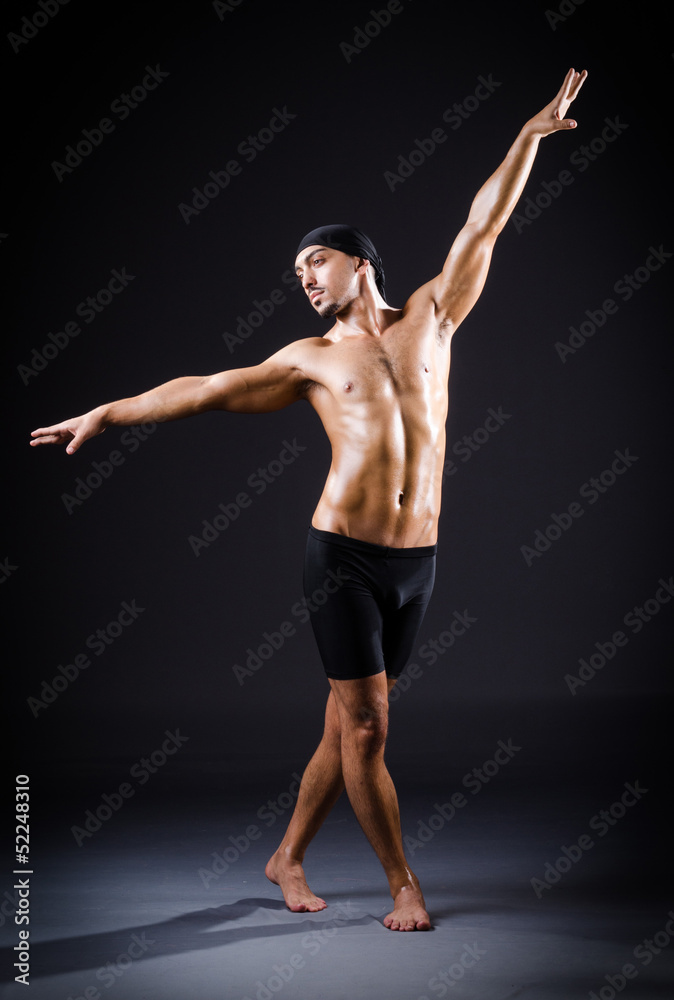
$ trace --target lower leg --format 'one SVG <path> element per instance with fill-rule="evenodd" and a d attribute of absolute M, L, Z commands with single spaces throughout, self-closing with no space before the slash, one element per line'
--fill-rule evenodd
<path fill-rule="evenodd" d="M 388 721 L 387 686 L 382 675 L 378 678 L 367 678 L 360 682 L 337 682 L 337 694 L 342 726 L 342 767 L 346 790 L 358 821 L 384 867 L 395 908 L 385 919 L 384 924 L 394 930 L 429 929 L 431 925 L 417 878 L 411 870 L 404 855 L 397 795 L 384 761 L 384 748 Z"/>
<path fill-rule="evenodd" d="M 339 723 L 334 697 L 331 692 L 326 709 L 324 733 L 321 742 L 303 774 L 297 802 L 283 840 L 266 866 L 267 877 L 281 888 L 288 907 L 296 912 L 323 909 L 327 904 L 310 890 L 306 882 L 302 865 L 306 849 L 344 789 L 344 782 L 342 774 Z"/>

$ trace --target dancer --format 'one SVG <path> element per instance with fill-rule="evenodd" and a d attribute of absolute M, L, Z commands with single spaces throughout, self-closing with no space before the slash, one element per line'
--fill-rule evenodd
<path fill-rule="evenodd" d="M 323 737 L 304 773 L 296 806 L 285 836 L 265 869 L 269 879 L 280 886 L 289 909 L 298 912 L 322 910 L 327 904 L 308 887 L 302 865 L 306 848 L 344 788 L 361 826 L 384 867 L 394 905 L 383 924 L 394 931 L 428 930 L 431 922 L 418 881 L 404 856 L 397 796 L 383 758 L 388 719 L 388 695 L 412 651 L 433 585 L 444 457 L 451 338 L 478 299 L 486 279 L 494 244 L 516 205 L 532 167 L 541 138 L 576 126 L 565 116 L 588 74 L 570 69 L 555 99 L 524 125 L 502 164 L 476 194 L 465 224 L 454 241 L 440 274 L 414 292 L 401 309 L 385 302 L 383 265 L 368 237 L 350 226 L 327 226 L 311 232 L 299 243 L 295 263 L 297 275 L 315 312 L 335 322 L 324 336 L 297 340 L 258 365 L 202 377 L 181 377 L 140 395 L 103 405 L 81 416 L 33 431 L 31 445 L 66 443 L 69 455 L 108 427 L 177 419 L 213 410 L 247 413 L 273 412 L 304 398 L 320 416 L 332 447 L 332 464 L 309 531 L 305 568 L 307 595 L 323 584 L 330 570 L 340 584 L 311 620 L 330 685 Z"/>

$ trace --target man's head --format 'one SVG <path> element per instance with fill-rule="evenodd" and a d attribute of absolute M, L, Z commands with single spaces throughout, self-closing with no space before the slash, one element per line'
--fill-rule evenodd
<path fill-rule="evenodd" d="M 382 263 L 373 244 L 366 235 L 356 228 L 344 225 L 332 225 L 318 228 L 305 235 L 298 245 L 295 264 L 297 274 L 302 277 L 303 283 L 310 295 L 310 299 L 321 316 L 326 317 L 337 314 L 353 296 L 353 282 L 348 279 L 356 274 L 352 259 L 348 263 L 352 266 L 346 267 L 347 261 L 344 256 L 368 261 L 372 269 L 376 286 L 383 297 L 384 291 L 384 275 Z M 330 285 L 330 289 L 324 289 L 320 279 L 321 267 Z M 312 284 L 316 285 L 316 292 L 310 290 Z M 311 276 L 311 285 L 305 278 Z M 324 291 L 323 296 L 318 295 L 317 291 Z"/>

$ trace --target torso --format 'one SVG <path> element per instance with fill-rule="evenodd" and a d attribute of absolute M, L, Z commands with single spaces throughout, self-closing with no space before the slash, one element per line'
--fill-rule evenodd
<path fill-rule="evenodd" d="M 432 301 L 417 292 L 402 310 L 390 310 L 390 323 L 380 335 L 331 331 L 323 339 L 300 341 L 297 346 L 304 351 L 300 366 L 310 381 L 306 396 L 321 418 L 332 447 L 332 464 L 312 522 L 315 527 L 385 546 L 406 547 L 430 545 L 436 543 L 444 459 L 450 355 L 450 332 L 439 327 Z"/>

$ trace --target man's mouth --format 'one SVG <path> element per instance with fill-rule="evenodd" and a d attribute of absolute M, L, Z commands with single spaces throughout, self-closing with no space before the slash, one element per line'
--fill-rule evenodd
<path fill-rule="evenodd" d="M 317 297 L 321 295 L 322 294 L 324 290 L 320 289 L 318 290 L 314 290 L 310 295 L 310 302 L 313 303 Z"/>

